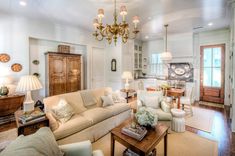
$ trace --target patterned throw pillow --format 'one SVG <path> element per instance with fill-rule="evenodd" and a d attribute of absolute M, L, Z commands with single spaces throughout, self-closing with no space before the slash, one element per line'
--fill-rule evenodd
<path fill-rule="evenodd" d="M 64 123 L 68 121 L 74 114 L 74 112 L 72 108 L 67 102 L 65 99 L 60 99 L 59 103 L 56 106 L 52 107 L 52 109 L 51 110 L 56 119 L 58 120 L 62 123 Z"/>
<path fill-rule="evenodd" d="M 170 113 L 170 108 L 169 104 L 165 101 L 163 101 L 165 100 L 161 101 L 161 108 L 164 112 L 169 113 Z"/>
<path fill-rule="evenodd" d="M 126 102 L 125 98 L 122 97 L 119 91 L 114 92 L 110 93 L 112 94 L 112 98 L 115 104 L 116 103 L 125 103 Z"/>
<path fill-rule="evenodd" d="M 103 103 L 103 107 L 110 106 L 108 105 L 113 105 L 114 103 L 113 98 L 112 100 L 112 95 L 108 95 L 104 96 L 101 96 L 102 101 Z"/>

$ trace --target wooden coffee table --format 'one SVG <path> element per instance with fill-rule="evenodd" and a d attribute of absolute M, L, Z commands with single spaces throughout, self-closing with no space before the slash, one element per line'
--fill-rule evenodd
<path fill-rule="evenodd" d="M 141 156 L 146 156 L 151 152 L 156 153 L 156 146 L 164 137 L 164 156 L 167 156 L 167 136 L 169 127 L 163 124 L 160 124 L 160 123 L 156 125 L 155 129 L 148 130 L 148 132 L 147 134 L 142 141 L 138 141 L 128 136 L 121 133 L 121 129 L 125 126 L 131 123 L 133 121 L 130 119 L 128 119 L 115 128 L 111 130 L 111 156 L 114 156 L 115 150 L 115 141 L 117 141 L 126 147 L 130 149 L 135 152 Z"/>

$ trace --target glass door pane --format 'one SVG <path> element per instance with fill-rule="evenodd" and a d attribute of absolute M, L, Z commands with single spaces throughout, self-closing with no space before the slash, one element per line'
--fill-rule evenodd
<path fill-rule="evenodd" d="M 213 68 L 213 75 L 212 86 L 215 87 L 221 87 L 221 68 Z"/>
<path fill-rule="evenodd" d="M 213 48 L 213 67 L 221 67 L 221 48 Z"/>
<path fill-rule="evenodd" d="M 212 48 L 208 48 L 204 49 L 204 54 L 203 59 L 204 57 L 203 63 L 204 61 L 204 67 L 212 67 Z"/>
<path fill-rule="evenodd" d="M 208 86 L 209 88 L 212 84 L 212 72 L 211 68 L 204 68 L 204 69 L 203 73 L 204 71 L 203 76 L 203 86 Z"/>

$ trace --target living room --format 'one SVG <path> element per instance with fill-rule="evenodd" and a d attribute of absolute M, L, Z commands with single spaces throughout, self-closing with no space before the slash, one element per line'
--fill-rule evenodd
<path fill-rule="evenodd" d="M 111 155 L 202 155 L 235 155 L 235 92 L 234 73 L 235 59 L 234 53 L 235 21 L 235 0 L 175 0 L 151 0 L 147 1 L 135 0 L 87 0 L 61 1 L 51 0 L 46 1 L 36 0 L 0 0 L 0 118 L 0 155 L 12 155 L 16 154 L 31 155 L 33 151 L 41 155 L 67 155 L 93 155 Z M 139 141 L 121 133 L 122 129 L 126 124 L 147 130 L 147 134 Z M 150 115 L 154 123 L 149 127 L 141 123 L 141 112 Z M 36 110 L 40 114 L 40 118 L 30 121 L 21 118 L 29 115 Z M 28 147 L 26 142 L 35 143 L 34 147 Z M 44 140 L 37 137 L 45 135 L 49 136 Z M 43 151 L 40 146 L 44 148 L 51 146 L 47 150 Z M 68 117 L 59 119 L 67 113 Z M 49 127 L 47 130 L 41 127 Z M 35 140 L 39 143 L 37 147 Z M 19 146 L 19 142 L 24 143 Z"/>

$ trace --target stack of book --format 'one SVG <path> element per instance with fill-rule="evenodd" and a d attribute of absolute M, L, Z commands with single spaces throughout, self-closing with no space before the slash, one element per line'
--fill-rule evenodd
<path fill-rule="evenodd" d="M 35 110 L 30 113 L 26 113 L 22 115 L 19 117 L 19 121 L 24 124 L 29 122 L 38 121 L 45 118 L 45 113 L 40 110 Z"/>
<path fill-rule="evenodd" d="M 126 135 L 131 137 L 139 141 L 141 141 L 147 133 L 147 132 L 146 128 L 138 125 L 135 125 L 137 126 L 133 128 L 131 125 L 129 125 L 124 127 L 123 127 L 121 132 Z"/>

